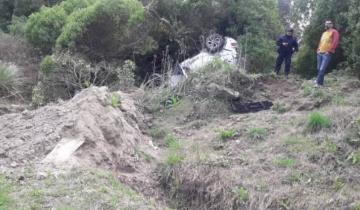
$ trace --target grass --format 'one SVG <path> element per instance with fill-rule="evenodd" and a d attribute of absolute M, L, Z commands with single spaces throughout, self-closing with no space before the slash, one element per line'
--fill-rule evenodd
<path fill-rule="evenodd" d="M 277 103 L 279 102 L 275 103 L 273 107 L 272 106 L 272 110 L 276 111 L 277 113 L 282 114 L 287 112 L 291 109 L 285 105 L 287 104 Z"/>
<path fill-rule="evenodd" d="M 66 205 L 63 205 L 56 208 L 58 210 L 76 210 L 76 209 L 70 206 Z"/>
<path fill-rule="evenodd" d="M 165 138 L 165 145 L 169 148 L 173 150 L 177 150 L 181 149 L 181 145 L 179 139 L 178 141 L 177 137 L 172 134 L 168 134 Z"/>
<path fill-rule="evenodd" d="M 243 187 L 240 187 L 235 189 L 234 188 L 233 193 L 241 200 L 239 201 L 246 202 L 249 200 L 249 193 L 247 189 Z"/>
<path fill-rule="evenodd" d="M 166 164 L 170 166 L 173 166 L 181 164 L 185 158 L 184 156 L 177 153 L 171 153 L 167 156 L 166 160 Z"/>
<path fill-rule="evenodd" d="M 337 94 L 333 96 L 331 100 L 332 103 L 336 105 L 345 105 L 346 103 L 345 97 L 339 94 Z"/>
<path fill-rule="evenodd" d="M 142 157 L 145 161 L 149 163 L 153 161 L 154 160 L 156 159 L 152 156 L 148 154 L 143 151 L 136 149 L 135 148 L 135 153 L 140 157 Z"/>
<path fill-rule="evenodd" d="M 44 204 L 49 209 L 71 210 L 76 209 L 122 209 L 118 207 L 126 209 L 162 209 L 156 206 L 157 204 L 139 194 L 128 186 L 127 184 L 120 181 L 110 172 L 99 170 L 93 170 L 75 169 L 60 175 L 51 182 L 45 184 L 45 180 L 37 180 L 34 175 L 34 172 L 28 172 L 31 174 L 25 183 L 14 182 L 10 183 L 0 175 L 0 210 L 21 209 L 44 209 Z"/>
<path fill-rule="evenodd" d="M 169 133 L 169 131 L 165 129 L 157 127 L 153 128 L 150 131 L 150 136 L 154 139 L 162 139 L 166 137 Z"/>
<path fill-rule="evenodd" d="M 287 137 L 283 140 L 283 144 L 288 150 L 291 154 L 296 153 L 306 152 L 307 153 L 314 153 L 318 149 L 318 145 L 313 141 L 306 138 L 300 135 L 292 135 Z"/>
<path fill-rule="evenodd" d="M 333 188 L 336 190 L 334 191 L 338 191 L 340 190 L 344 187 L 346 183 L 344 179 L 338 178 L 334 181 Z"/>
<path fill-rule="evenodd" d="M 328 140 L 326 140 L 322 145 L 324 150 L 327 152 L 332 153 L 336 153 L 338 150 L 338 146 L 334 143 Z"/>
<path fill-rule="evenodd" d="M 180 99 L 177 95 L 173 95 L 171 96 L 166 100 L 165 105 L 166 108 L 173 108 L 179 105 L 180 101 Z"/>
<path fill-rule="evenodd" d="M 258 140 L 256 139 L 264 140 L 267 135 L 268 134 L 266 129 L 264 128 L 250 128 L 246 133 L 249 138 L 253 140 Z"/>
<path fill-rule="evenodd" d="M 346 159 L 352 163 L 350 164 L 356 165 L 360 165 L 360 149 L 358 149 L 358 150 L 350 154 L 348 158 Z"/>
<path fill-rule="evenodd" d="M 277 166 L 284 168 L 293 168 L 295 165 L 295 160 L 290 158 L 280 158 L 278 159 L 277 159 L 274 161 Z"/>
<path fill-rule="evenodd" d="M 308 96 L 315 99 L 321 98 L 319 99 L 326 99 L 330 98 L 330 95 L 326 94 L 323 90 L 318 88 L 314 88 L 313 86 L 309 84 L 305 84 L 304 86 L 303 84 L 303 94 L 304 96 Z"/>
<path fill-rule="evenodd" d="M 114 92 L 111 96 L 111 106 L 115 108 L 116 108 L 120 107 L 121 103 L 119 95 L 115 93 Z"/>
<path fill-rule="evenodd" d="M 317 132 L 323 129 L 331 127 L 331 120 L 326 116 L 318 112 L 312 112 L 309 116 L 307 128 L 312 132 Z"/>
<path fill-rule="evenodd" d="M 34 189 L 30 191 L 29 194 L 31 197 L 39 199 L 40 198 L 43 196 L 43 192 L 42 191 L 37 189 Z"/>
<path fill-rule="evenodd" d="M 237 131 L 234 129 L 230 129 L 228 130 L 224 130 L 220 131 L 219 135 L 222 140 L 226 140 L 234 138 L 237 134 Z"/>
<path fill-rule="evenodd" d="M 310 96 L 312 93 L 314 89 L 313 87 L 308 84 L 307 84 L 303 86 L 303 92 L 304 96 Z"/>
<path fill-rule="evenodd" d="M 185 158 L 184 156 L 180 154 L 180 149 L 181 151 L 182 146 L 180 143 L 180 142 L 177 137 L 172 134 L 168 134 L 165 138 L 165 144 L 169 149 L 168 154 L 166 158 L 165 163 L 170 166 L 174 166 L 180 164 Z"/>
<path fill-rule="evenodd" d="M 283 142 L 284 145 L 287 146 L 291 146 L 301 144 L 303 142 L 302 139 L 297 136 L 290 136 L 286 138 Z"/>
<path fill-rule="evenodd" d="M 1 92 L 5 92 L 5 93 L 14 89 L 15 83 L 16 83 L 15 72 L 12 71 L 11 68 L 7 67 L 7 66 L 0 63 L 0 94 Z"/>
<path fill-rule="evenodd" d="M 356 203 L 358 204 L 354 204 L 356 205 L 350 209 L 352 210 L 360 210 L 360 203 Z"/>
<path fill-rule="evenodd" d="M 10 209 L 11 205 L 12 207 L 12 202 L 13 202 L 9 194 L 10 194 L 10 186 L 8 182 L 7 182 L 5 177 L 0 176 L 0 209 Z"/>
<path fill-rule="evenodd" d="M 299 183 L 301 182 L 302 178 L 302 174 L 298 172 L 295 172 L 291 173 L 288 177 L 287 175 L 287 180 L 290 184 Z"/>

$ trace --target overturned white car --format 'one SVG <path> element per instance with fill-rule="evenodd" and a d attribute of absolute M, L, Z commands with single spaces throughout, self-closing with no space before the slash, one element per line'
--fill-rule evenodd
<path fill-rule="evenodd" d="M 238 51 L 237 53 L 238 44 L 236 40 L 232 38 L 228 37 L 224 37 L 218 34 L 213 34 L 208 36 L 205 43 L 206 49 L 203 50 L 197 55 L 184 61 L 176 66 L 173 71 L 169 82 L 171 87 L 175 87 L 181 82 L 182 82 L 187 78 L 187 74 L 194 71 L 198 70 L 212 62 L 214 59 L 218 58 L 232 65 L 236 65 L 238 60 Z"/>

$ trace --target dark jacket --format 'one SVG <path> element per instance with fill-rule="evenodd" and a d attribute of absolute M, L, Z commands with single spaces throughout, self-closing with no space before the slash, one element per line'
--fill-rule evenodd
<path fill-rule="evenodd" d="M 298 43 L 296 38 L 292 36 L 284 35 L 280 37 L 279 38 L 277 41 L 278 50 L 277 50 L 279 54 L 288 55 L 294 54 L 292 53 L 296 51 L 298 51 Z M 288 45 L 286 46 L 283 45 L 283 43 L 288 43 Z"/>

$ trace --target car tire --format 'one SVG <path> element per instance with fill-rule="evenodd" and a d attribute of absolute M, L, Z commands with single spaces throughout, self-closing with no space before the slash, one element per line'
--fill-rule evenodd
<path fill-rule="evenodd" d="M 225 43 L 225 41 L 224 37 L 219 34 L 215 33 L 210 35 L 206 38 L 205 43 L 206 48 L 209 53 L 215 53 L 221 51 Z"/>

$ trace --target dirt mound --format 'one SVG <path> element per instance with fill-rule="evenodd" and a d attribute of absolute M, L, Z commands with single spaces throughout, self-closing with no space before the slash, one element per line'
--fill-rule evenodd
<path fill-rule="evenodd" d="M 49 105 L 33 111 L 26 111 L 16 114 L 7 114 L 0 117 L 0 142 L 2 146 L 0 150 L 0 166 L 7 168 L 42 163 L 47 163 L 59 165 L 76 165 L 95 166 L 128 174 L 146 170 L 150 166 L 142 160 L 141 155 L 153 149 L 150 145 L 150 139 L 143 135 L 139 128 L 142 124 L 143 115 L 137 109 L 133 100 L 130 95 L 120 92 L 110 94 L 105 86 L 101 88 L 93 87 L 78 94 L 70 101 Z"/>

